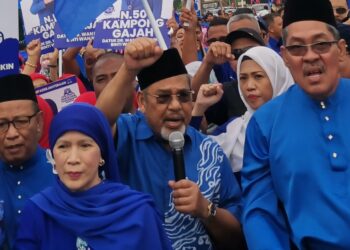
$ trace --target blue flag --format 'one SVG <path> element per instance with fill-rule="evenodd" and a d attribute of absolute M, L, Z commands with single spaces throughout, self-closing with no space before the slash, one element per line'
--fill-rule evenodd
<path fill-rule="evenodd" d="M 60 27 L 69 39 L 73 38 L 78 34 L 88 25 L 95 20 L 95 18 L 99 15 L 109 7 L 112 6 L 115 0 L 54 0 L 54 13 Z"/>

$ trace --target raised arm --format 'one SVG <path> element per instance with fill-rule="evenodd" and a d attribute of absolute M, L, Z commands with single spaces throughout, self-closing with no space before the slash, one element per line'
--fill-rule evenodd
<path fill-rule="evenodd" d="M 192 80 L 192 87 L 196 94 L 197 94 L 201 85 L 201 84 L 209 82 L 209 78 L 211 70 L 213 69 L 214 65 L 218 64 L 222 64 L 226 62 L 227 61 L 233 60 L 234 58 L 231 53 L 231 49 L 230 45 L 223 42 L 215 42 L 210 45 L 210 46 L 208 51 L 202 62 L 202 63 L 197 72 L 194 76 Z"/>
<path fill-rule="evenodd" d="M 220 83 L 215 83 L 213 84 L 202 84 L 199 90 L 196 101 L 193 108 L 192 112 L 192 116 L 203 116 L 206 110 L 211 106 L 218 102 L 222 97 L 223 93 L 222 84 Z"/>
<path fill-rule="evenodd" d="M 159 59 L 163 52 L 153 39 L 147 38 L 138 38 L 127 44 L 125 48 L 124 63 L 108 85 L 104 89 L 101 93 L 97 101 L 96 105 L 106 116 L 111 127 L 113 127 L 125 104 L 127 97 L 126 93 L 132 88 L 135 78 L 142 68 L 149 66 Z"/>
<path fill-rule="evenodd" d="M 79 76 L 80 72 L 80 68 L 76 60 L 76 57 L 79 53 L 81 49 L 80 47 L 74 47 L 72 48 L 68 48 L 64 53 L 62 57 L 63 65 L 63 72 L 66 73 L 73 74 L 77 76 Z"/>
<path fill-rule="evenodd" d="M 198 61 L 197 50 L 197 42 L 196 29 L 198 20 L 194 8 L 194 4 L 192 0 L 192 5 L 191 10 L 186 9 L 188 8 L 183 7 L 181 11 L 181 13 L 180 20 L 183 25 L 185 31 L 184 36 L 182 52 L 182 60 L 185 65 L 186 65 L 194 61 Z M 188 26 L 184 25 L 188 23 Z"/>
<path fill-rule="evenodd" d="M 28 56 L 28 58 L 24 66 L 24 68 L 22 72 L 24 74 L 29 75 L 35 72 L 38 63 L 40 58 L 41 52 L 41 43 L 39 39 L 35 39 L 37 40 L 33 40 L 27 45 L 26 49 Z"/>

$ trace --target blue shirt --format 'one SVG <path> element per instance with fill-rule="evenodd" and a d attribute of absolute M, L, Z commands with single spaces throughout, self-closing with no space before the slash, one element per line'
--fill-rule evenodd
<path fill-rule="evenodd" d="M 243 227 L 249 249 L 288 249 L 290 238 L 299 249 L 320 249 L 324 250 L 349 249 L 350 245 L 350 205 L 350 115 L 350 102 L 348 98 L 350 91 L 350 79 L 341 79 L 336 91 L 333 95 L 321 102 L 310 98 L 298 85 L 294 85 L 284 94 L 274 99 L 257 110 L 247 127 L 243 167 L 241 171 L 244 203 Z M 283 206 L 283 212 L 279 204 Z"/>
<path fill-rule="evenodd" d="M 164 226 L 170 240 L 174 249 L 211 249 L 212 245 L 209 236 L 200 220 L 194 217 L 180 213 L 176 211 L 172 202 L 172 191 L 168 184 L 168 180 L 175 180 L 174 175 L 173 160 L 171 151 L 167 150 L 157 138 L 147 123 L 145 117 L 142 113 L 138 112 L 135 115 L 125 114 L 120 115 L 117 123 L 118 129 L 118 144 L 117 149 L 118 161 L 122 180 L 134 189 L 148 193 L 152 195 L 158 208 L 164 215 Z M 205 136 L 191 127 L 186 129 L 184 152 L 185 169 L 188 179 L 198 184 L 203 195 L 208 199 L 220 207 L 228 210 L 238 219 L 240 219 L 241 208 L 240 201 L 240 189 L 232 173 L 229 162 L 221 148 L 210 138 Z"/>
<path fill-rule="evenodd" d="M 273 39 L 275 38 L 270 37 L 269 40 L 268 44 L 270 48 L 274 50 L 276 53 L 280 54 L 280 46 L 282 45 L 282 41 L 281 39 L 279 40 Z"/>
<path fill-rule="evenodd" d="M 4 211 L 3 217 L 4 221 L 0 224 L 4 227 L 2 229 L 5 234 L 5 240 L 4 244 L 12 247 L 14 242 L 19 218 L 22 212 L 24 205 L 29 198 L 43 189 L 51 185 L 54 180 L 52 172 L 52 166 L 47 161 L 45 151 L 39 147 L 34 156 L 21 166 L 17 167 L 12 166 L 0 161 L 0 181 L 1 185 L 0 192 L 0 201 L 3 201 Z"/>

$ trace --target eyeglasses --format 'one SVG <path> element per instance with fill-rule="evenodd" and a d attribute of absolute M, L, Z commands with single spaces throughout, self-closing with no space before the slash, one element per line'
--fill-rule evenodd
<path fill-rule="evenodd" d="M 6 120 L 0 120 L 0 133 L 6 133 L 8 130 L 11 124 L 17 129 L 23 129 L 29 126 L 31 119 L 37 115 L 40 111 L 36 111 L 33 115 L 28 116 L 24 116 L 18 117 L 10 121 Z"/>
<path fill-rule="evenodd" d="M 233 54 L 235 58 L 234 59 L 234 60 L 238 60 L 238 59 L 241 55 L 249 50 L 249 49 L 254 47 L 255 46 L 251 46 L 247 47 L 239 49 L 233 49 L 231 53 Z"/>
<path fill-rule="evenodd" d="M 285 47 L 290 54 L 294 56 L 303 56 L 307 53 L 308 47 L 311 47 L 311 49 L 314 53 L 319 54 L 323 54 L 329 52 L 330 49 L 332 45 L 337 43 L 339 41 L 333 40 L 335 41 L 328 41 L 318 42 L 310 44 L 304 45 L 290 45 Z"/>
<path fill-rule="evenodd" d="M 188 91 L 180 91 L 179 93 L 173 94 L 162 94 L 158 95 L 152 94 L 145 92 L 143 93 L 145 94 L 156 98 L 158 104 L 168 104 L 171 102 L 172 98 L 172 96 L 176 96 L 179 102 L 184 103 L 186 103 L 192 101 L 192 96 L 194 93 L 194 91 L 190 90 L 186 90 Z"/>
<path fill-rule="evenodd" d="M 221 36 L 223 37 L 216 38 L 212 38 L 207 40 L 207 44 L 210 45 L 210 44 L 218 41 L 223 42 L 225 42 L 226 38 L 225 36 Z"/>
<path fill-rule="evenodd" d="M 335 10 L 336 13 L 340 15 L 345 14 L 347 11 L 347 9 L 343 7 L 339 7 L 332 9 Z"/>

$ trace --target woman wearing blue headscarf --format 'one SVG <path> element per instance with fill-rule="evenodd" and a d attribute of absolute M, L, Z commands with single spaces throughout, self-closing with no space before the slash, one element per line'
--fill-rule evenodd
<path fill-rule="evenodd" d="M 132 249 L 171 249 L 170 245 L 162 227 L 162 223 L 150 196 L 130 189 L 126 186 L 118 182 L 119 178 L 115 152 L 110 128 L 103 114 L 92 105 L 77 103 L 64 108 L 53 120 L 50 130 L 50 146 L 53 157 L 52 161 L 55 171 L 58 175 L 56 184 L 31 198 L 23 212 L 14 249 L 41 249 L 50 250 L 57 249 L 90 249 L 99 250 Z"/>

